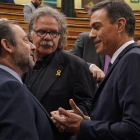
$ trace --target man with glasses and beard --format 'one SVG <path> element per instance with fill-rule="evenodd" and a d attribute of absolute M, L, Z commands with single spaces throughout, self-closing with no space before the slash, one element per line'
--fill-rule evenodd
<path fill-rule="evenodd" d="M 36 47 L 35 55 L 36 62 L 35 66 L 26 73 L 23 77 L 23 81 L 36 98 L 39 100 L 44 107 L 49 113 L 52 111 L 57 110 L 60 106 L 66 109 L 71 109 L 69 102 L 70 98 L 74 99 L 78 107 L 82 110 L 84 114 L 89 115 L 91 105 L 93 96 L 93 91 L 90 72 L 88 67 L 86 63 L 81 59 L 66 52 L 62 50 L 66 45 L 67 39 L 66 24 L 66 20 L 63 14 L 60 13 L 56 10 L 48 6 L 40 8 L 38 8 L 33 14 L 29 23 L 29 35 L 31 40 Z M 70 134 L 63 135 L 64 140 L 71 139 L 76 139 Z"/>

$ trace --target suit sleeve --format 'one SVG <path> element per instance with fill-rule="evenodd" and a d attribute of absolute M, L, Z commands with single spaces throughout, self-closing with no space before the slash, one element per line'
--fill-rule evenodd
<path fill-rule="evenodd" d="M 74 47 L 73 45 L 72 49 L 69 50 L 69 53 L 77 56 L 81 58 L 83 58 L 84 46 L 84 37 L 82 33 L 80 33 L 76 41 L 75 42 Z M 92 64 L 88 62 L 87 63 L 89 67 L 90 65 Z"/>
<path fill-rule="evenodd" d="M 121 64 L 117 81 L 116 86 L 117 86 L 116 91 L 118 91 L 118 99 L 115 99 L 114 102 L 118 102 L 119 106 L 121 109 L 121 119 L 118 118 L 118 121 L 112 122 L 114 121 L 109 121 L 95 120 L 87 121 L 83 120 L 81 123 L 80 128 L 80 140 L 131 140 L 139 140 L 140 138 L 140 61 L 140 55 L 135 53 L 134 53 L 125 58 Z"/>
<path fill-rule="evenodd" d="M 3 84 L 0 88 L 0 139 L 3 140 L 39 140 L 38 135 L 38 133 L 36 129 L 35 120 L 35 115 L 33 109 L 33 107 L 31 107 L 30 101 L 25 95 L 25 90 L 23 84 L 22 84 L 18 82 L 13 82 L 7 82 Z"/>
<path fill-rule="evenodd" d="M 84 114 L 89 116 L 89 114 L 90 110 L 93 97 L 93 89 L 92 76 L 91 76 L 87 65 L 84 61 L 80 67 L 77 74 L 74 85 L 74 96 L 73 98 L 77 105 L 82 111 Z"/>
<path fill-rule="evenodd" d="M 25 5 L 23 10 L 24 14 L 24 19 L 25 21 L 29 21 L 30 19 L 31 13 L 32 15 L 32 11 L 31 7 L 30 7 L 27 5 Z"/>
<path fill-rule="evenodd" d="M 84 47 L 83 49 L 83 35 L 80 33 L 76 41 L 75 42 L 74 47 L 73 45 L 72 49 L 69 50 L 69 53 L 77 56 L 81 58 L 82 58 L 83 54 L 84 49 L 83 51 Z"/>

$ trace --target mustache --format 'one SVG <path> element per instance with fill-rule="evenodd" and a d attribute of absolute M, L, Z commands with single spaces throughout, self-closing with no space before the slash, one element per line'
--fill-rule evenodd
<path fill-rule="evenodd" d="M 49 46 L 53 47 L 53 45 L 54 45 L 52 41 L 48 41 L 44 40 L 40 42 L 40 46 Z"/>

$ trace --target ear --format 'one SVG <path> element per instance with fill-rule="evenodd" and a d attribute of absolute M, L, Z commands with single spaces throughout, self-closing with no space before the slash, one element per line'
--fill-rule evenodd
<path fill-rule="evenodd" d="M 125 30 L 126 20 L 124 18 L 120 18 L 115 22 L 117 23 L 118 33 L 120 33 L 124 31 Z"/>
<path fill-rule="evenodd" d="M 6 39 L 2 39 L 1 41 L 1 45 L 4 50 L 10 53 L 14 52 L 13 51 L 13 47 L 14 48 L 11 43 L 7 40 Z"/>

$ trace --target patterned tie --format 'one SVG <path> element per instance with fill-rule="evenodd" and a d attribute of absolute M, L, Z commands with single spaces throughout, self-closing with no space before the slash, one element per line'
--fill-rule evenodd
<path fill-rule="evenodd" d="M 104 71 L 105 75 L 107 72 L 109 63 L 110 63 L 111 58 L 107 55 L 106 54 L 105 58 Z"/>

